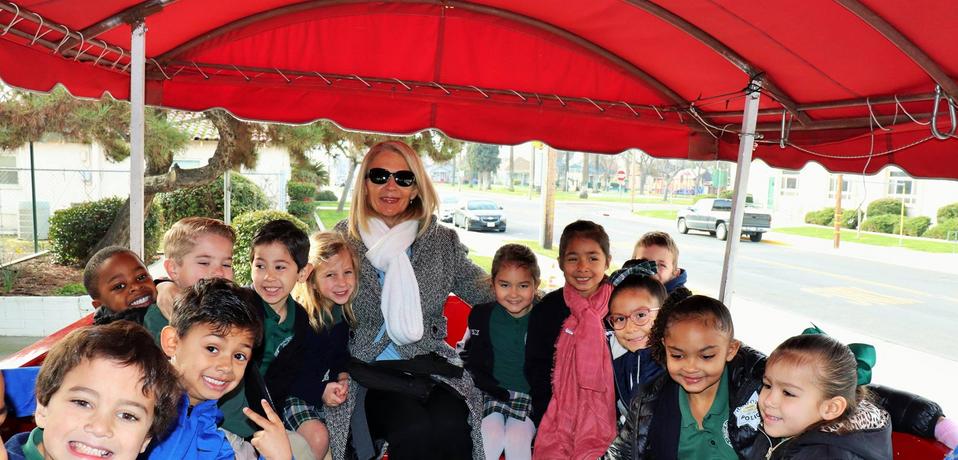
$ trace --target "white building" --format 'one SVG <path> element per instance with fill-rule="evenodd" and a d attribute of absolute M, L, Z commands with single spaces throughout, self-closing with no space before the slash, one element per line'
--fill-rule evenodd
<path fill-rule="evenodd" d="M 775 225 L 780 226 L 802 223 L 807 212 L 835 206 L 836 175 L 829 172 L 817 163 L 809 163 L 800 170 L 795 171 L 773 168 L 760 161 L 756 161 L 751 165 L 747 192 L 752 194 L 756 204 L 766 207 L 773 212 Z M 958 202 L 958 181 L 948 180 L 914 179 L 895 166 L 887 166 L 874 175 L 842 174 L 842 209 L 857 209 L 860 205 L 863 214 L 871 201 L 883 198 L 892 198 L 904 200 L 906 216 L 929 216 L 935 223 L 937 210 L 947 204 Z"/>
<path fill-rule="evenodd" d="M 77 203 L 111 197 L 127 197 L 129 193 L 129 159 L 118 162 L 110 162 L 99 145 L 52 141 L 34 142 L 34 171 L 36 200 L 38 204 L 38 227 L 41 239 L 45 239 L 49 218 L 54 212 Z M 32 238 L 31 177 L 29 144 L 13 150 L 0 150 L 0 235 L 19 235 L 25 239 Z M 256 168 L 241 170 L 245 176 L 261 187 L 275 209 L 285 209 L 286 201 L 285 191 L 291 170 L 289 156 L 285 151 L 268 145 L 259 147 Z M 205 166 L 216 149 L 215 130 L 201 122 L 197 124 L 191 121 L 206 119 L 185 120 L 183 126 L 195 139 L 182 151 L 175 153 L 174 162 L 184 169 Z"/>

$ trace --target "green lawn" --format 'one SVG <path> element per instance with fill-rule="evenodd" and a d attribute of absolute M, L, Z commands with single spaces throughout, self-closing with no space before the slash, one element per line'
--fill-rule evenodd
<path fill-rule="evenodd" d="M 531 240 L 510 240 L 505 243 L 512 243 L 521 244 L 529 247 L 534 252 L 546 258 L 554 260 L 558 259 L 558 247 L 557 245 L 550 249 L 546 249 L 541 246 L 537 241 Z"/>
<path fill-rule="evenodd" d="M 629 203 L 633 201 L 628 193 L 606 192 L 599 194 L 592 194 L 585 200 L 579 198 L 579 192 L 569 191 L 570 192 L 556 191 L 555 197 L 556 201 L 584 201 Z M 525 186 L 516 186 L 514 191 L 509 191 L 507 186 L 493 185 L 491 190 L 485 191 L 473 186 L 463 186 L 461 191 L 472 193 L 486 193 L 492 195 L 501 195 L 523 197 L 529 197 L 529 188 Z M 675 198 L 666 202 L 656 196 L 636 196 L 633 202 L 641 204 L 652 204 L 671 203 L 681 205 L 692 204 L 692 199 L 684 197 Z M 447 184 L 437 184 L 437 188 L 441 194 L 446 193 L 454 193 L 458 192 L 458 187 Z M 533 193 L 534 200 L 539 198 L 539 193 Z"/>
<path fill-rule="evenodd" d="M 335 225 L 335 224 L 344 219 L 348 216 L 348 210 L 346 210 L 339 212 L 334 209 L 317 209 L 316 212 L 323 224 L 326 230 L 331 230 Z"/>
<path fill-rule="evenodd" d="M 842 241 L 879 246 L 899 246 L 899 237 L 892 235 L 879 235 L 863 233 L 858 238 L 856 230 L 848 229 L 841 229 Z M 901 247 L 921 251 L 939 253 L 949 253 L 956 250 L 956 243 L 952 242 L 923 240 L 904 238 L 901 242 Z M 803 226 L 798 227 L 775 228 L 773 232 L 832 240 L 834 236 L 834 229 L 825 227 Z"/>
<path fill-rule="evenodd" d="M 468 257 L 475 263 L 486 271 L 486 273 L 491 273 L 491 268 L 493 257 L 488 256 L 477 255 L 471 250 Z"/>
<path fill-rule="evenodd" d="M 676 220 L 677 216 L 677 210 L 657 209 L 653 209 L 651 210 L 644 210 L 634 211 L 634 214 L 640 216 L 661 219 L 672 220 Z"/>

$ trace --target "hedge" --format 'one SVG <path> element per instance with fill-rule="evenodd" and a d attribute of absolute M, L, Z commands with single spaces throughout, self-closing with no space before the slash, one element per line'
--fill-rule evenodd
<path fill-rule="evenodd" d="M 158 194 L 155 200 L 163 209 L 163 214 L 170 226 L 182 218 L 196 216 L 223 219 L 223 178 L 219 178 L 203 186 L 178 190 L 173 192 Z M 235 172 L 231 172 L 231 215 L 236 216 L 253 211 L 271 208 L 271 203 L 261 189 L 247 178 Z"/>
<path fill-rule="evenodd" d="M 910 236 L 922 236 L 927 231 L 931 224 L 931 219 L 926 216 L 917 216 L 909 218 L 905 218 L 904 223 L 904 234 Z M 899 229 L 897 225 L 893 233 L 899 233 Z"/>
<path fill-rule="evenodd" d="M 313 211 L 316 206 L 316 202 L 311 201 L 307 202 L 299 201 L 292 201 L 287 206 L 287 211 L 294 216 L 303 221 L 308 223 L 311 229 L 315 226 L 315 219 L 313 216 Z"/>
<path fill-rule="evenodd" d="M 858 225 L 858 213 L 857 209 L 853 210 L 848 208 L 847 210 L 843 210 L 842 217 L 842 227 L 849 229 L 856 229 Z"/>
<path fill-rule="evenodd" d="M 833 224 L 834 218 L 834 208 L 828 207 L 817 211 L 812 211 L 805 214 L 805 222 L 811 224 L 828 226 Z"/>
<path fill-rule="evenodd" d="M 954 203 L 943 206 L 937 210 L 937 221 L 940 222 L 953 219 L 958 219 L 958 203 Z"/>
<path fill-rule="evenodd" d="M 876 232 L 894 234 L 899 222 L 899 216 L 895 215 L 882 215 L 872 216 L 871 215 L 862 223 L 861 230 L 866 231 Z"/>
<path fill-rule="evenodd" d="M 318 190 L 314 196 L 315 201 L 338 201 L 338 199 L 334 192 L 330 190 Z"/>
<path fill-rule="evenodd" d="M 94 201 L 80 203 L 64 209 L 56 211 L 50 219 L 49 237 L 51 245 L 51 250 L 57 263 L 79 265 L 84 264 L 90 256 L 89 252 L 105 235 L 118 213 L 123 207 L 126 200 L 114 197 Z M 156 253 L 163 233 L 163 216 L 160 207 L 153 203 L 144 224 L 145 242 L 144 250 L 148 257 Z"/>
<path fill-rule="evenodd" d="M 867 208 L 867 215 L 869 218 L 882 215 L 889 215 L 900 216 L 902 209 L 902 203 L 900 199 L 884 198 L 870 202 Z"/>
<path fill-rule="evenodd" d="M 265 224 L 273 220 L 283 219 L 291 221 L 304 232 L 309 233 L 309 227 L 299 219 L 289 213 L 273 210 L 261 210 L 243 214 L 233 219 L 232 224 L 236 232 L 236 241 L 234 246 L 233 263 L 234 280 L 241 285 L 251 284 L 251 243 L 254 235 Z"/>
<path fill-rule="evenodd" d="M 287 194 L 291 201 L 309 201 L 313 200 L 317 190 L 313 184 L 302 182 L 287 182 Z"/>
<path fill-rule="evenodd" d="M 941 239 L 948 239 L 948 232 L 958 232 L 958 218 L 951 218 L 953 219 L 939 220 L 938 224 L 931 227 L 922 234 L 923 237 Z M 955 237 L 953 233 L 952 238 Z"/>

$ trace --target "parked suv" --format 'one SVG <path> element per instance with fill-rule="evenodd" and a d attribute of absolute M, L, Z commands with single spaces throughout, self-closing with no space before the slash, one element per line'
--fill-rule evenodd
<path fill-rule="evenodd" d="M 728 235 L 728 226 L 731 219 L 731 211 L 732 203 L 730 199 L 700 199 L 693 206 L 679 210 L 677 218 L 677 225 L 679 232 L 686 234 L 690 230 L 699 230 L 706 231 L 715 236 L 720 240 L 725 240 Z M 752 242 L 760 242 L 764 233 L 770 230 L 771 215 L 753 208 L 750 210 L 746 204 L 746 210 L 743 215 L 741 233 L 748 236 Z"/>
<path fill-rule="evenodd" d="M 506 232 L 506 219 L 502 210 L 502 206 L 491 200 L 465 200 L 460 203 L 453 215 L 453 226 L 466 228 L 468 230 L 495 230 L 501 232 Z"/>

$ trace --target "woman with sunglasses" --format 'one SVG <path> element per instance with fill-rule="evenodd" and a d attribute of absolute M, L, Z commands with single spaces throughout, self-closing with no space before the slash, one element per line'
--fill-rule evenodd
<path fill-rule="evenodd" d="M 609 278 L 614 287 L 610 297 L 609 310 L 606 322 L 610 329 L 607 333 L 613 364 L 617 402 L 618 422 L 619 428 L 624 423 L 632 398 L 637 395 L 641 386 L 653 380 L 663 372 L 662 367 L 652 359 L 649 341 L 652 325 L 667 296 L 666 289 L 655 277 L 657 268 L 656 262 L 643 259 L 627 261 L 621 269 L 612 274 Z"/>
<path fill-rule="evenodd" d="M 365 371 L 351 374 L 360 381 L 350 383 L 348 402 L 330 410 L 330 441 L 334 458 L 344 457 L 348 431 L 352 430 L 353 447 L 361 459 L 374 456 L 372 441 L 386 440 L 390 459 L 482 459 L 483 455 L 480 432 L 482 400 L 468 373 L 463 373 L 455 350 L 445 343 L 446 325 L 443 308 L 450 291 L 472 305 L 493 301 L 484 271 L 467 258 L 467 248 L 461 244 L 455 231 L 439 224 L 434 214 L 438 203 L 437 194 L 416 152 L 402 141 L 386 141 L 373 146 L 364 157 L 356 182 L 349 217 L 335 226 L 363 257 L 359 271 L 359 285 L 353 307 L 356 323 L 349 342 L 352 357 L 372 366 L 355 365 Z M 408 375 L 415 374 L 408 385 L 390 385 L 369 377 L 368 368 L 375 370 L 387 367 Z M 421 372 L 425 361 L 435 367 L 435 372 Z"/>

